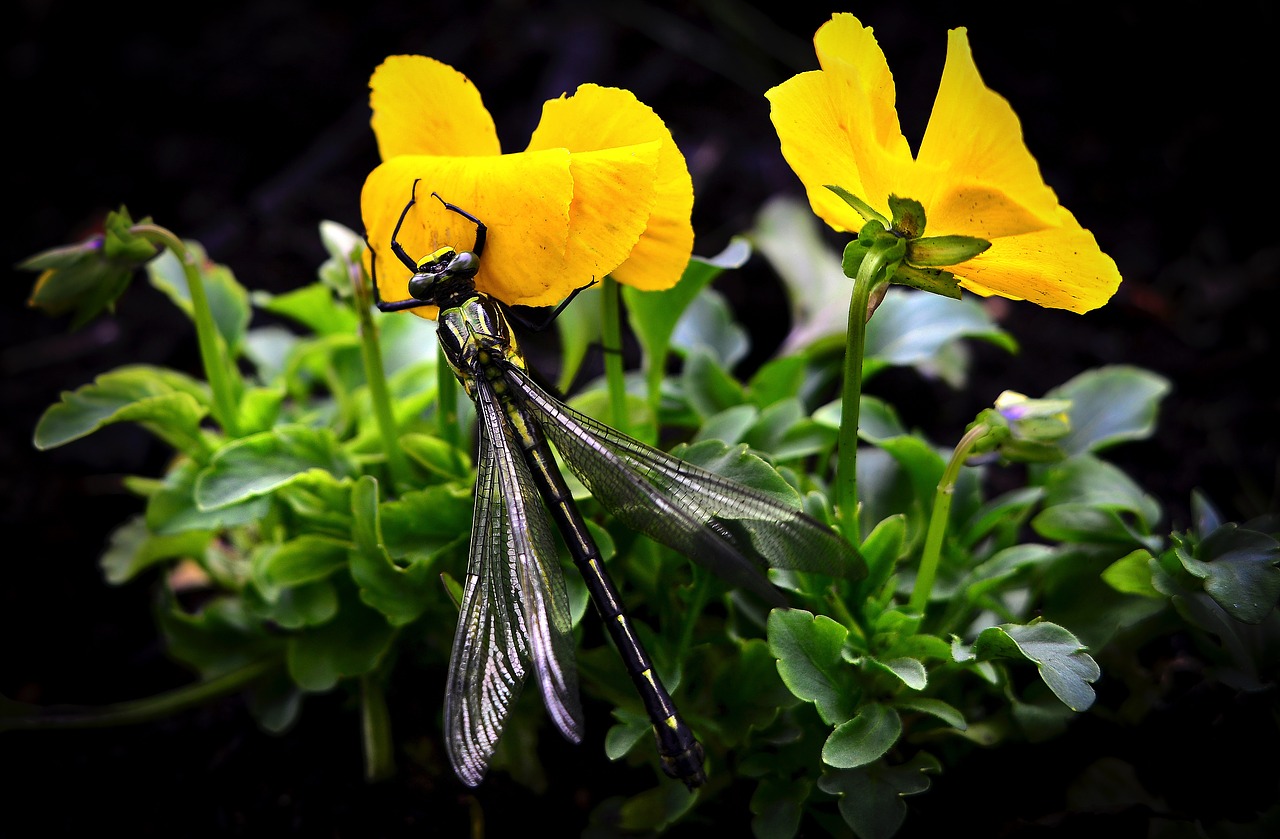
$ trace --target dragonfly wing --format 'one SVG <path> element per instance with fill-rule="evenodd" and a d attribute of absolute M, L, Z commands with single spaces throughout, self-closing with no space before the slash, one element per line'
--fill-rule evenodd
<path fill-rule="evenodd" d="M 731 582 L 748 587 L 776 603 L 781 597 L 762 572 L 769 567 L 853 578 L 866 575 L 865 563 L 853 547 L 831 528 L 777 498 L 648 446 L 568 407 L 541 389 L 524 371 L 511 366 L 506 375 L 571 469 L 608 511 L 628 525 L 702 563 Z"/>
<path fill-rule="evenodd" d="M 480 441 L 472 534 L 466 584 L 451 657 L 444 710 L 447 729 L 446 745 L 456 772 L 465 783 L 476 787 L 484 776 L 509 713 L 531 664 L 548 711 L 560 731 L 575 743 L 581 739 L 582 721 L 567 594 L 548 520 L 520 449 L 513 439 L 504 415 L 487 383 L 476 381 Z"/>

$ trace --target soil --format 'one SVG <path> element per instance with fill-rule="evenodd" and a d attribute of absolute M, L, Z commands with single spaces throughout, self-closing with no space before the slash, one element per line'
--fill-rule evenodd
<path fill-rule="evenodd" d="M 696 253 L 715 255 L 773 195 L 801 193 L 776 144 L 763 91 L 816 64 L 809 39 L 831 10 L 811 2 L 787 3 L 785 19 L 769 6 L 729 2 L 497 3 L 228 2 L 184 9 L 145 0 L 124 6 L 48 0 L 20 5 L 5 28 L 9 219 L 2 246 L 8 266 L 46 248 L 78 240 L 120 204 L 199 241 L 247 287 L 281 293 L 311 281 L 324 256 L 317 225 L 330 218 L 359 231 L 359 187 L 378 160 L 366 106 L 368 73 L 389 53 L 424 53 L 454 65 L 477 82 L 507 150 L 523 147 L 545 101 L 588 81 L 629 88 L 666 119 L 694 174 Z M 1280 401 L 1275 371 L 1280 269 L 1274 139 L 1276 5 L 1258 0 L 1223 10 L 1119 1 L 1007 10 L 874 4 L 854 12 L 874 28 L 895 73 L 904 133 L 921 136 L 944 57 L 946 29 L 966 25 L 983 79 L 1012 102 L 1048 183 L 1118 264 L 1125 280 L 1109 305 L 1081 317 L 1017 302 L 999 307 L 1001 323 L 1021 345 L 1016 356 L 976 345 L 971 384 L 961 392 L 906 371 L 882 376 L 872 388 L 935 440 L 955 440 L 967 422 L 1005 388 L 1035 395 L 1103 363 L 1140 365 L 1172 381 L 1154 438 L 1121 446 L 1112 458 L 1165 505 L 1164 531 L 1188 527 L 1191 491 L 1201 489 L 1235 522 L 1277 509 Z M 112 729 L 0 736 L 5 781 L 0 836 L 20 837 L 117 828 L 137 836 L 280 835 L 347 837 L 465 834 L 478 800 L 492 836 L 539 824 L 576 835 L 603 790 L 625 787 L 626 772 L 600 758 L 606 718 L 587 721 L 596 738 L 577 748 L 544 740 L 546 763 L 563 768 L 541 798 L 495 776 L 472 796 L 442 769 L 430 719 L 444 674 L 426 674 L 391 701 L 410 756 L 393 782 L 364 784 L 355 706 L 338 693 L 308 699 L 300 725 L 281 737 L 259 732 L 236 697 L 159 722 Z M 159 292 L 138 281 L 112 315 L 77 332 L 24 306 L 33 276 L 14 270 L 0 306 L 4 432 L 0 437 L 3 532 L 14 541 L 0 563 L 0 695 L 41 704 L 118 702 L 185 683 L 191 674 L 167 658 L 152 623 L 149 584 L 107 586 L 96 564 L 112 529 L 141 508 L 119 485 L 122 475 L 160 475 L 168 452 L 141 430 L 115 427 L 58 450 L 37 452 L 30 441 L 38 416 L 64 392 L 126 362 L 200 370 L 190 329 Z M 1247 822 L 1280 793 L 1275 770 L 1248 768 L 1277 749 L 1276 711 L 1261 698 L 1199 681 L 1191 670 L 1167 690 L 1165 711 L 1141 732 L 1086 717 L 1071 737 L 1016 752 L 982 753 L 913 800 L 903 838 L 961 825 L 987 836 L 1073 835 L 1103 828 L 1138 837 L 1226 814 Z M 745 368 L 763 361 L 785 332 L 783 291 L 760 257 L 717 281 L 755 341 Z M 1118 796 L 1114 808 L 1074 809 L 1067 786 L 1102 757 L 1121 757 L 1140 768 L 1159 802 Z M 1182 733 L 1206 732 L 1188 747 Z"/>

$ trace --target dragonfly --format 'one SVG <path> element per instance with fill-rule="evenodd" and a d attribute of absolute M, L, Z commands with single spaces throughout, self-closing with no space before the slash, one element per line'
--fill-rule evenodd
<path fill-rule="evenodd" d="M 786 606 L 786 600 L 764 573 L 769 567 L 855 578 L 866 574 L 865 563 L 854 548 L 832 528 L 769 495 L 638 441 L 564 404 L 532 379 L 511 322 L 524 322 L 504 303 L 475 287 L 488 227 L 472 214 L 431 193 L 448 210 L 475 224 L 475 240 L 469 252 L 447 245 L 415 260 L 396 239 L 416 199 L 417 180 L 391 234 L 390 250 L 411 273 L 406 300 L 383 301 L 377 287 L 376 254 L 372 266 L 373 296 L 380 312 L 396 312 L 427 305 L 439 306 L 437 334 L 445 359 L 476 407 L 478 447 L 473 519 L 467 567 L 447 678 L 444 707 L 445 747 L 458 779 L 476 788 L 484 779 L 513 704 L 532 673 L 550 718 L 568 741 L 581 742 L 583 727 L 569 601 L 553 533 L 553 520 L 641 699 L 655 734 L 662 771 L 694 790 L 705 782 L 704 749 L 680 714 L 636 632 L 549 445 L 608 512 L 628 526 L 700 562 L 734 585 L 753 591 L 771 605 Z M 549 316 L 546 326 L 592 281 L 571 293 Z"/>

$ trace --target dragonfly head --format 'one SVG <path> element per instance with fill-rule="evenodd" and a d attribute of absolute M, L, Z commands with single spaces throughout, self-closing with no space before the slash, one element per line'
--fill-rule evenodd
<path fill-rule="evenodd" d="M 440 288 L 445 282 L 458 280 L 469 281 L 473 279 L 479 269 L 479 258 L 470 251 L 457 252 L 452 246 L 445 246 L 418 261 L 414 275 L 408 282 L 408 292 L 412 298 L 426 302 L 436 302 Z"/>

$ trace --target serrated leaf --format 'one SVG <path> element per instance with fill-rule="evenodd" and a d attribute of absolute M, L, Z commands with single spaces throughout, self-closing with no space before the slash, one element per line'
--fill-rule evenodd
<path fill-rule="evenodd" d="M 949 344 L 962 338 L 983 340 L 1011 352 L 1016 351 L 1017 345 L 1012 336 L 997 326 L 985 309 L 972 299 L 953 300 L 930 293 L 891 288 L 867 325 L 864 370 L 864 376 L 869 376 L 887 366 L 913 366 L 927 370 L 938 362 L 938 358 Z"/>
<path fill-rule="evenodd" d="M 289 673 L 297 685 L 304 690 L 315 692 L 327 691 L 335 686 L 340 679 L 360 676 L 372 672 L 389 650 L 395 633 L 394 629 L 379 612 L 351 599 L 340 600 L 339 614 L 336 618 L 318 627 L 311 627 L 289 638 L 286 657 Z"/>
<path fill-rule="evenodd" d="M 922 750 L 905 763 L 894 767 L 879 763 L 856 769 L 825 772 L 818 782 L 819 789 L 840 797 L 839 810 L 844 820 L 860 839 L 891 839 L 899 830 L 907 815 L 907 808 L 902 797 L 928 791 L 931 782 L 925 773 L 941 772 L 941 763 L 932 755 Z"/>
<path fill-rule="evenodd" d="M 884 755 L 897 742 L 902 732 L 901 718 L 893 708 L 876 702 L 863 704 L 853 718 L 837 726 L 825 742 L 822 749 L 822 760 L 828 765 L 842 769 L 850 769 L 870 764 Z"/>
<path fill-rule="evenodd" d="M 932 697 L 922 696 L 911 694 L 904 694 L 893 699 L 893 704 L 896 708 L 929 714 L 934 717 L 961 731 L 967 730 L 968 726 L 963 714 L 953 706 L 946 702 Z"/>
<path fill-rule="evenodd" d="M 341 449 L 332 431 L 326 428 L 312 428 L 300 425 L 282 425 L 272 430 L 237 440 L 218 450 L 196 480 L 195 497 L 200 509 L 211 510 L 274 492 L 314 470 L 326 472 L 338 477 L 355 477 L 358 473 L 357 467 Z"/>
<path fill-rule="evenodd" d="M 274 601 L 284 589 L 324 579 L 346 565 L 350 544 L 330 537 L 305 534 L 286 542 L 264 545 L 254 552 L 251 563 L 251 580 L 268 601 Z"/>
<path fill-rule="evenodd" d="M 778 671 L 787 686 L 795 696 L 815 704 L 822 719 L 830 725 L 846 721 L 855 713 L 856 703 L 848 688 L 851 670 L 840 655 L 849 631 L 829 618 L 802 610 L 773 609 L 769 614 L 767 625 L 770 652 L 778 659 Z"/>
<path fill-rule="evenodd" d="M 109 584 L 116 585 L 123 584 L 147 568 L 166 560 L 187 556 L 200 557 L 213 537 L 209 531 L 193 531 L 170 535 L 152 533 L 147 527 L 143 516 L 134 516 L 111 533 L 107 550 L 100 559 L 100 565 Z"/>
<path fill-rule="evenodd" d="M 47 409 L 38 422 L 34 437 L 35 447 L 45 450 L 79 439 L 107 425 L 122 422 L 137 422 L 177 449 L 195 457 L 204 457 L 205 446 L 199 426 L 208 409 L 208 397 L 202 385 L 177 372 L 146 365 L 129 365 L 99 376 L 93 383 L 62 394 L 60 403 Z"/>
<path fill-rule="evenodd" d="M 1005 624 L 983 630 L 973 644 L 973 652 L 981 660 L 1000 658 L 1022 658 L 1035 663 L 1044 682 L 1067 707 L 1078 712 L 1086 710 L 1093 704 L 1095 693 L 1090 684 L 1101 676 L 1100 668 L 1073 634 L 1062 627 L 1049 622 L 1039 622 L 1027 625 Z"/>
<path fill-rule="evenodd" d="M 1148 438 L 1154 430 L 1160 402 L 1170 392 L 1171 384 L 1166 378 L 1148 370 L 1126 365 L 1112 365 L 1086 371 L 1048 392 L 1046 398 L 1070 399 L 1072 403 L 1069 413 L 1071 429 L 1058 443 L 1070 454 L 1101 450 L 1121 442 Z"/>
<path fill-rule="evenodd" d="M 361 601 L 379 610 L 393 626 L 403 626 L 421 615 L 428 602 L 429 589 L 433 584 L 431 563 L 424 561 L 414 562 L 403 568 L 394 564 L 383 545 L 379 519 L 377 481 L 370 476 L 364 476 L 357 481 L 352 493 L 353 536 L 355 547 L 351 553 L 351 574 L 360 588 Z"/>
<path fill-rule="evenodd" d="M 1275 567 L 1280 560 L 1280 543 L 1270 536 L 1229 523 L 1217 529 L 1199 545 L 1196 553 L 1205 561 L 1177 552 L 1184 567 L 1195 576 L 1204 580 L 1205 591 L 1233 618 L 1251 624 L 1260 623 L 1275 607 L 1280 596 L 1280 568 Z"/>

